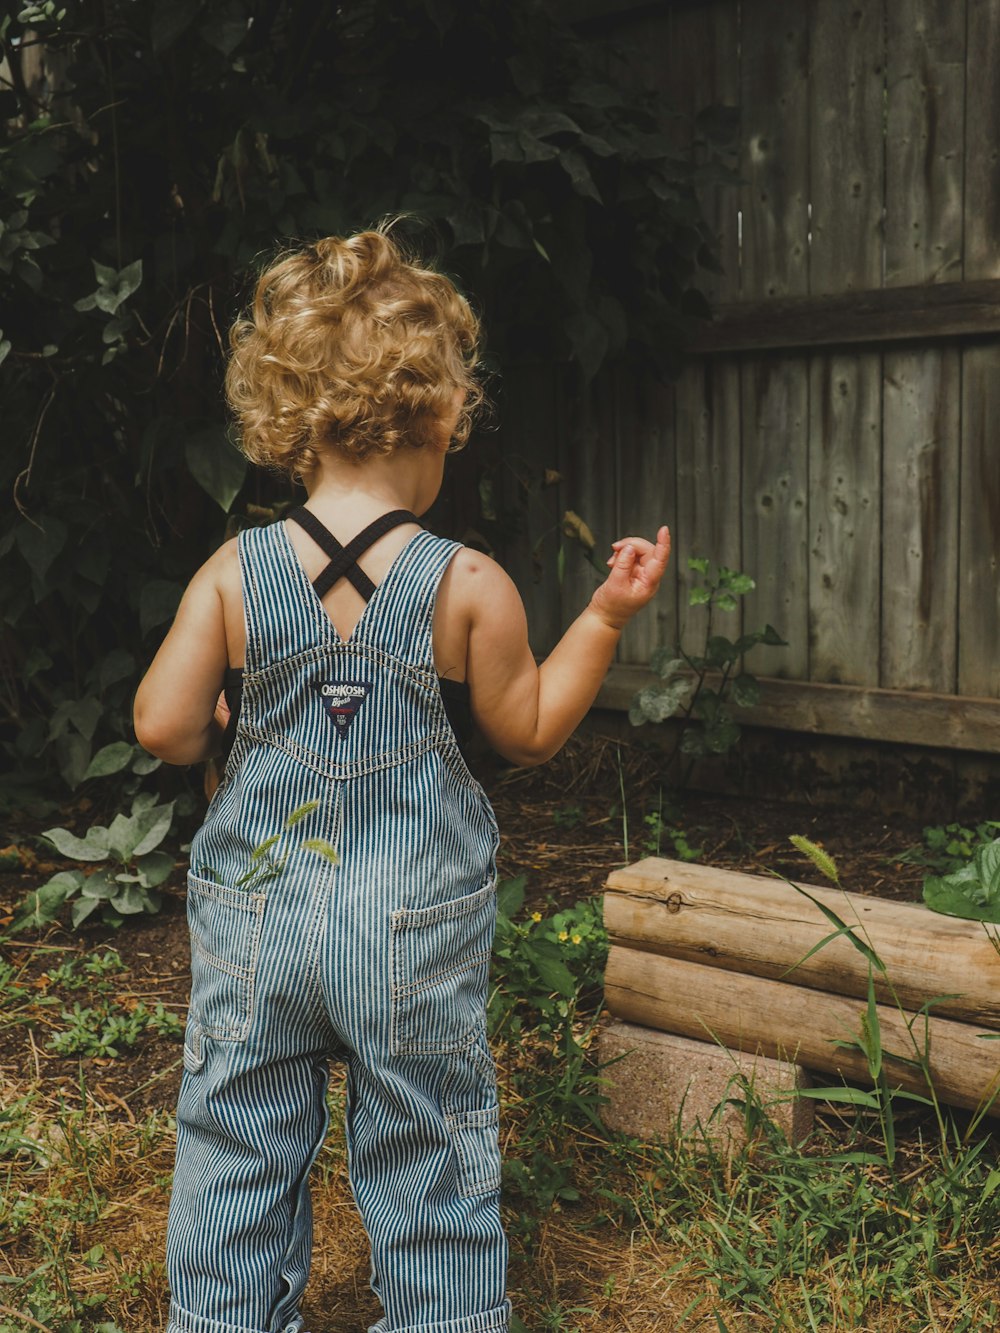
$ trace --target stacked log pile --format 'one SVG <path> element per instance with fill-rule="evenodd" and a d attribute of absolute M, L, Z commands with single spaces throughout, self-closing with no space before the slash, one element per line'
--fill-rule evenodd
<path fill-rule="evenodd" d="M 810 898 L 785 881 L 652 857 L 610 874 L 604 914 L 611 945 L 606 973 L 606 1006 L 615 1017 L 654 1029 L 788 1061 L 849 1081 L 864 1082 L 869 1078 L 867 1059 L 855 1046 L 867 1004 L 870 963 L 843 934 L 810 953 L 835 927 L 815 903 L 822 903 L 881 959 L 886 971 L 873 970 L 884 1065 L 890 1086 L 926 1095 L 928 1088 L 917 1059 L 926 1051 L 936 1095 L 943 1103 L 975 1110 L 992 1102 L 991 1113 L 1000 1116 L 1000 989 L 1000 955 L 981 924 L 935 914 L 921 905 L 897 903 L 832 889 L 803 886 Z"/>

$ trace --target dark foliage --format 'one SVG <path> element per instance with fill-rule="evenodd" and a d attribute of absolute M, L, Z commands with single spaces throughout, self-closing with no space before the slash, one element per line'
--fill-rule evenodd
<path fill-rule="evenodd" d="M 12 500 L 0 524 L 0 740 L 23 780 L 56 766 L 69 785 L 131 765 L 129 703 L 138 673 L 175 608 L 183 583 L 230 527 L 282 494 L 276 482 L 249 472 L 228 437 L 219 388 L 225 333 L 256 261 L 283 240 L 350 231 L 398 211 L 418 217 L 424 245 L 470 294 L 486 318 L 493 367 L 526 357 L 573 363 L 584 378 L 624 354 L 665 369 L 703 301 L 690 284 L 712 254 L 677 134 L 656 106 L 606 77 L 607 53 L 555 22 L 537 0 L 357 0 L 333 7 L 302 0 L 46 0 L 0 20 L 4 64 L 0 69 L 0 345 L 4 431 L 0 484 Z"/>

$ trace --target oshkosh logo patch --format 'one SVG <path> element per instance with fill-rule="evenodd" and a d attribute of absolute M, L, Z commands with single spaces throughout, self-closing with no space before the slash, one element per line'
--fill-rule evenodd
<path fill-rule="evenodd" d="M 343 738 L 373 686 L 370 682 L 315 682 L 315 687 L 319 693 L 327 715 L 334 724 L 339 736 Z"/>

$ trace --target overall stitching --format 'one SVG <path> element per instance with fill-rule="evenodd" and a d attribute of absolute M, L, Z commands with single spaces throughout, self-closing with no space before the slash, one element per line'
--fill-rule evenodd
<path fill-rule="evenodd" d="M 422 532 L 410 539 L 347 641 L 340 641 L 279 524 L 240 536 L 247 643 L 243 704 L 225 773 L 191 849 L 193 867 L 212 867 L 213 881 L 191 876 L 192 927 L 207 931 L 195 972 L 178 1115 L 178 1156 L 168 1229 L 168 1267 L 172 1296 L 168 1333 L 297 1333 L 312 1241 L 307 1175 L 327 1124 L 322 1072 L 332 1057 L 348 1064 L 347 1140 L 351 1185 L 372 1246 L 372 1283 L 385 1312 L 369 1333 L 472 1333 L 509 1327 L 505 1291 L 506 1243 L 500 1220 L 497 1084 L 485 1038 L 485 1005 L 495 906 L 496 823 L 484 793 L 465 765 L 448 722 L 433 663 L 432 628 L 436 589 L 456 546 Z M 316 679 L 371 684 L 348 725 L 336 731 L 314 686 Z M 278 831 L 273 873 L 263 883 L 240 887 L 259 844 Z M 338 850 L 334 865 L 303 845 L 320 837 Z M 318 806 L 289 831 L 282 828 L 290 811 L 315 800 Z"/>

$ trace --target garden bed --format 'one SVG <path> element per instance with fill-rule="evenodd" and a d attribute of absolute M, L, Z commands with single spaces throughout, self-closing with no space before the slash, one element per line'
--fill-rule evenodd
<path fill-rule="evenodd" d="M 986 1328 L 997 1245 L 977 1244 L 930 1275 L 925 1252 L 894 1237 L 856 1280 L 840 1272 L 835 1255 L 857 1194 L 810 1157 L 792 1159 L 781 1169 L 800 1184 L 764 1204 L 767 1171 L 752 1159 L 728 1167 L 717 1192 L 692 1148 L 674 1153 L 606 1140 L 586 1113 L 598 1091 L 583 1051 L 594 1018 L 592 995 L 570 1012 L 571 1027 L 537 1025 L 529 1013 L 519 1039 L 500 1038 L 513 1293 L 529 1329 L 661 1331 L 664 1326 L 698 1330 L 804 1327 L 796 1282 L 776 1267 L 770 1278 L 735 1272 L 732 1255 L 712 1239 L 710 1217 L 732 1207 L 734 1173 L 747 1184 L 746 1227 L 798 1227 L 811 1189 L 835 1190 L 844 1220 L 802 1235 L 798 1259 L 820 1287 L 819 1306 L 846 1319 L 850 1309 L 876 1310 L 879 1330 L 914 1329 L 907 1290 L 936 1313 L 928 1329 Z M 0 1246 L 0 1331 L 6 1333 L 10 1298 L 31 1299 L 35 1326 L 68 1333 L 69 1290 L 84 1333 L 101 1326 L 157 1329 L 165 1316 L 161 1251 L 173 1144 L 172 1112 L 180 1077 L 180 1034 L 189 978 L 180 853 L 158 917 L 135 917 L 116 932 L 98 924 L 7 939 L 0 1054 L 0 1102 L 9 1109 L 0 1137 L 14 1166 L 6 1188 L 17 1231 Z M 853 891 L 912 901 L 919 899 L 922 867 L 898 859 L 921 835 L 915 820 L 693 794 L 672 806 L 641 748 L 593 739 L 575 742 L 554 762 L 534 772 L 482 767 L 503 833 L 498 866 L 503 879 L 525 876 L 522 929 L 602 890 L 609 871 L 650 853 L 677 856 L 698 850 L 704 864 L 811 878 L 807 861 L 787 840 L 795 832 L 824 845 L 838 862 L 843 883 Z M 351 1204 L 337 1106 L 343 1098 L 343 1076 L 336 1070 L 331 1085 L 334 1127 L 318 1168 L 316 1264 L 306 1312 L 315 1333 L 354 1333 L 376 1314 L 368 1288 L 364 1237 Z M 19 865 L 9 858 L 0 878 L 0 918 L 63 862 L 35 840 L 40 829 L 61 823 L 77 832 L 112 813 L 76 804 L 33 818 L 15 816 L 7 838 L 24 852 Z M 920 1175 L 924 1127 L 915 1112 L 911 1134 L 903 1117 L 898 1125 L 908 1168 Z M 925 1220 L 946 1245 L 967 1187 L 953 1187 L 957 1213 Z M 112 1055 L 105 1015 L 131 1025 Z M 831 1150 L 859 1133 L 829 1117 Z M 873 1166 L 873 1208 L 880 1219 L 889 1214 Z M 989 1170 L 985 1154 L 969 1178 L 981 1188 Z M 792 1311 L 790 1325 L 775 1323 L 780 1309 Z M 998 1191 L 977 1202 L 995 1209 Z M 33 1287 L 15 1285 L 37 1269 Z M 981 1322 L 960 1323 L 965 1308 Z"/>

